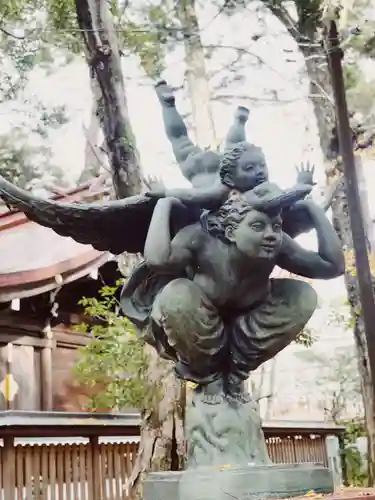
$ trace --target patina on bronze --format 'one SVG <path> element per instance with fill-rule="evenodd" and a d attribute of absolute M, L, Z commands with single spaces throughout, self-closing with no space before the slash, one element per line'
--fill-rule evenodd
<path fill-rule="evenodd" d="M 299 171 L 304 180 L 285 192 L 269 181 L 264 155 L 259 148 L 244 142 L 241 130 L 245 118 L 241 109 L 227 139 L 230 148 L 216 161 L 211 153 L 194 150 L 178 157 L 181 169 L 194 185 L 191 190 L 147 194 L 116 201 L 83 205 L 62 203 L 37 198 L 0 177 L 0 195 L 5 202 L 24 212 L 30 219 L 76 241 L 116 254 L 126 252 L 143 254 L 144 260 L 134 271 L 121 293 L 122 311 L 140 330 L 145 338 L 163 357 L 174 361 L 177 376 L 197 384 L 187 415 L 186 431 L 189 447 L 189 470 L 228 464 L 239 467 L 263 466 L 269 463 L 259 417 L 245 386 L 249 374 L 296 339 L 315 310 L 317 299 L 314 289 L 303 280 L 270 278 L 275 265 L 293 274 L 312 279 L 332 279 L 344 272 L 344 259 L 337 236 L 322 208 L 305 198 L 312 188 L 312 169 Z M 292 237 L 309 229 L 315 229 L 318 241 L 318 252 L 305 250 Z M 204 179 L 212 179 L 204 188 Z M 242 141 L 232 147 L 237 138 Z M 174 144 L 175 156 L 179 148 Z"/>

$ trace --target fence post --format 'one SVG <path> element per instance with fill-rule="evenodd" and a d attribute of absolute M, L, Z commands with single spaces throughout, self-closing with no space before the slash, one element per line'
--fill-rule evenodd
<path fill-rule="evenodd" d="M 101 472 L 100 455 L 100 451 L 98 439 L 98 436 L 90 436 L 90 442 L 92 457 L 92 468 L 93 466 L 92 474 L 92 478 L 93 482 L 92 486 L 93 498 L 92 500 L 101 500 Z"/>
<path fill-rule="evenodd" d="M 336 436 L 332 435 L 328 435 L 325 439 L 326 452 L 327 456 L 328 463 L 328 467 L 331 471 L 333 478 L 334 486 L 335 490 L 340 488 L 343 479 L 342 470 L 342 459 L 339 440 Z"/>
<path fill-rule="evenodd" d="M 4 446 L 3 450 L 4 452 L 4 461 L 2 465 L 3 469 L 3 483 L 5 496 L 5 500 L 14 500 L 15 492 L 15 459 L 14 436 L 4 436 L 3 440 Z"/>

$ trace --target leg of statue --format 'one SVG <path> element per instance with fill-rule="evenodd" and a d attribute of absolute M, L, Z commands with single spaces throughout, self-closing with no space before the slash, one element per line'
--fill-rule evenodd
<path fill-rule="evenodd" d="M 190 140 L 186 126 L 175 105 L 175 99 L 171 89 L 163 79 L 156 84 L 155 88 L 157 95 L 162 107 L 163 118 L 166 134 L 172 146 L 176 160 L 180 167 L 184 176 L 190 180 L 190 172 L 186 172 L 185 165 L 184 164 L 189 156 L 193 154 L 201 153 L 203 151 Z"/>
<path fill-rule="evenodd" d="M 180 377 L 194 382 L 200 385 L 205 392 L 219 386 L 216 381 L 221 378 L 221 361 L 227 345 L 223 324 L 215 308 L 196 284 L 187 279 L 180 278 L 172 281 L 166 285 L 157 297 L 154 303 L 151 316 L 152 320 L 164 330 L 169 345 L 176 351 L 178 359 L 176 366 L 177 373 Z"/>
<path fill-rule="evenodd" d="M 314 289 L 307 283 L 299 280 L 287 279 L 272 279 L 269 297 L 256 308 L 236 319 L 232 325 L 230 346 L 231 356 L 231 367 L 228 382 L 230 392 L 241 394 L 243 381 L 247 379 L 250 373 L 255 370 L 262 364 L 275 356 L 297 338 L 299 334 L 303 329 L 317 307 L 317 295 Z"/>
<path fill-rule="evenodd" d="M 240 106 L 235 110 L 234 119 L 233 123 L 228 132 L 225 143 L 225 149 L 229 149 L 234 147 L 238 143 L 246 141 L 246 134 L 245 127 L 248 120 L 249 115 L 249 111 L 246 107 Z"/>

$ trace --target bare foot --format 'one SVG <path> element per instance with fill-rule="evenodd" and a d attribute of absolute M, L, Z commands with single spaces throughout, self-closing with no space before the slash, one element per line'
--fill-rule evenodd
<path fill-rule="evenodd" d="M 159 99 L 162 103 L 164 103 L 169 106 L 175 106 L 175 96 L 174 96 L 172 88 L 169 86 L 165 80 L 161 80 L 157 82 L 155 86 L 155 90 Z"/>
<path fill-rule="evenodd" d="M 221 403 L 224 401 L 225 393 L 224 395 L 223 381 L 222 379 L 218 379 L 210 383 L 199 385 L 195 390 L 196 394 L 199 394 L 202 402 L 208 404 L 216 405 Z"/>
<path fill-rule="evenodd" d="M 225 390 L 226 388 L 226 399 L 230 402 L 238 404 L 245 404 L 251 402 L 252 400 L 251 396 L 247 389 L 244 381 L 236 376 L 230 373 L 227 380 Z"/>
<path fill-rule="evenodd" d="M 252 401 L 251 395 L 247 392 L 245 393 L 227 393 L 225 397 L 226 399 L 229 403 L 234 405 L 245 404 L 251 403 Z"/>
<path fill-rule="evenodd" d="M 243 106 L 238 106 L 235 112 L 235 119 L 239 119 L 237 120 L 242 123 L 246 123 L 248 120 L 250 112 L 249 109 Z"/>

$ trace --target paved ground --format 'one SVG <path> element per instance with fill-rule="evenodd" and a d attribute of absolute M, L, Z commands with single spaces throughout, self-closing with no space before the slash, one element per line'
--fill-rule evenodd
<path fill-rule="evenodd" d="M 375 488 L 343 488 L 334 493 L 327 495 L 317 494 L 312 491 L 301 497 L 294 497 L 293 500 L 317 500 L 321 499 L 328 500 L 364 500 L 363 497 L 366 497 L 366 500 L 375 500 Z"/>

